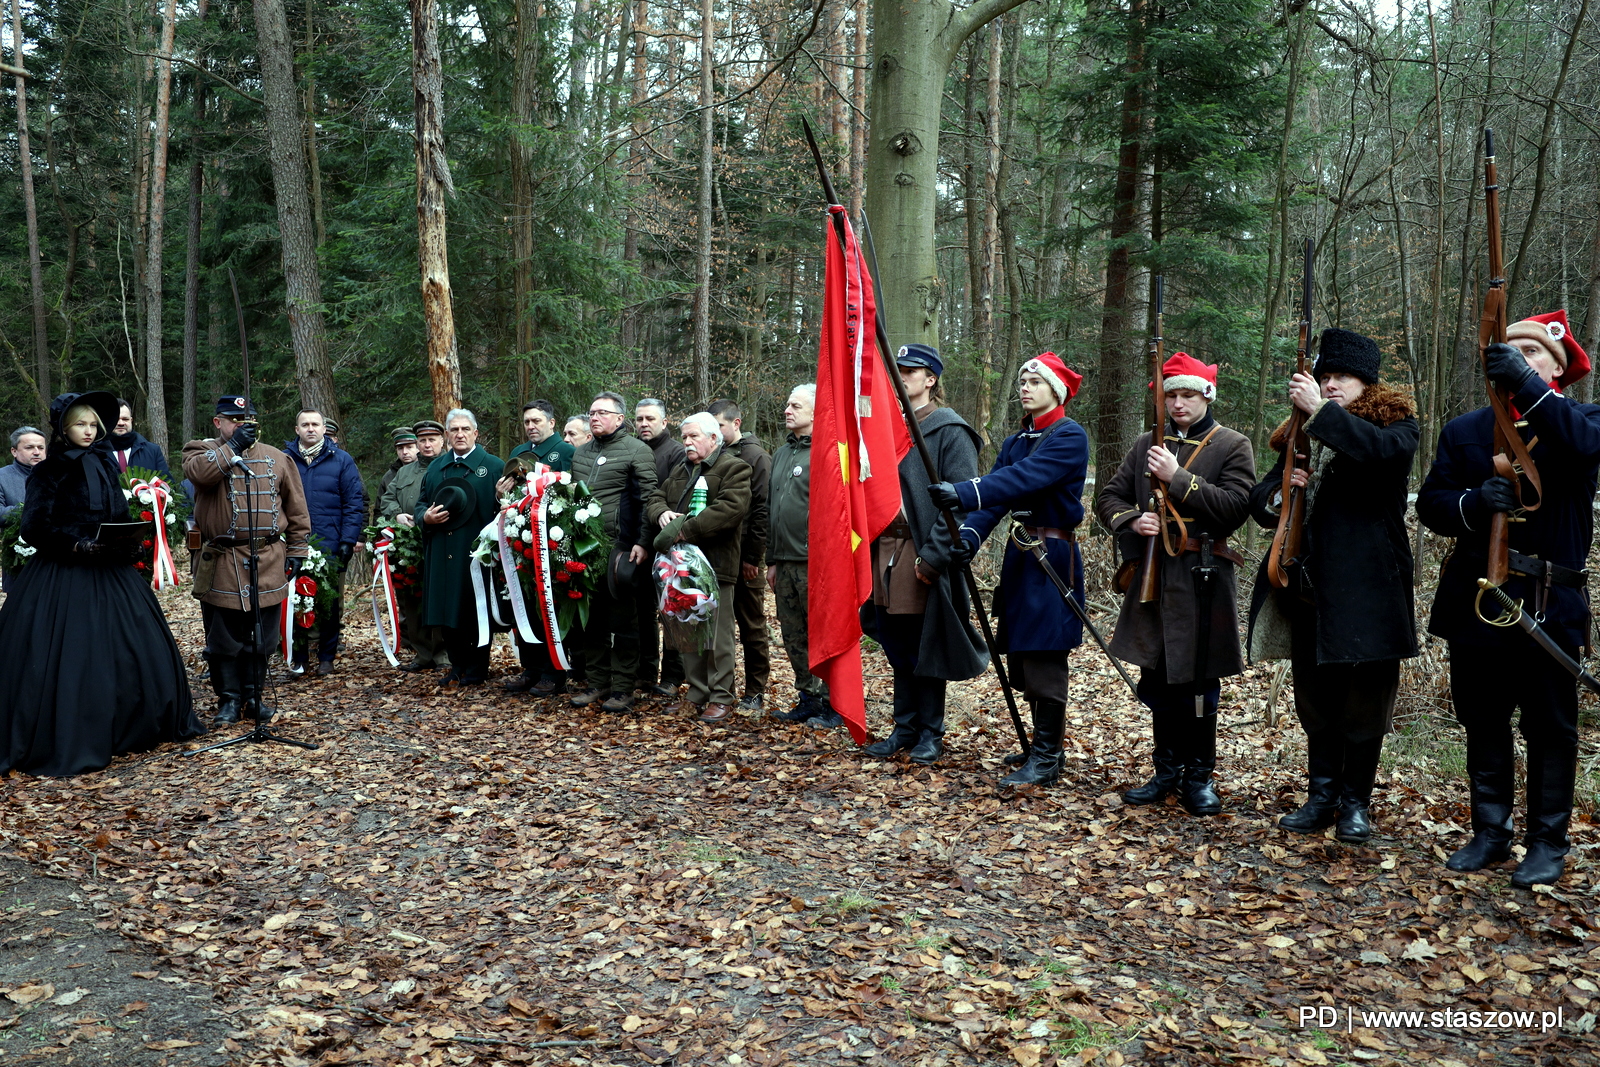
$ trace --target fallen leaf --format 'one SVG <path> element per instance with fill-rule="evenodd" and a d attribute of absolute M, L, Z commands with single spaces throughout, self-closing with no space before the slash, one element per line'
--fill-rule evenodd
<path fill-rule="evenodd" d="M 89 990 L 82 988 L 76 988 L 72 990 L 55 997 L 50 1003 L 59 1006 L 70 1006 L 77 1003 L 89 994 Z"/>
<path fill-rule="evenodd" d="M 1419 961 L 1438 957 L 1438 951 L 1430 944 L 1426 938 L 1419 938 L 1408 945 L 1402 956 L 1403 959 Z"/>
<path fill-rule="evenodd" d="M 1028 1043 L 1015 1046 L 1011 1049 L 1011 1054 L 1020 1067 L 1037 1067 L 1044 1051 L 1044 1046 L 1037 1043 Z"/>
<path fill-rule="evenodd" d="M 636 1015 L 629 1015 L 624 1020 L 622 1024 L 622 1028 L 625 1032 L 632 1033 L 643 1027 L 643 1019 Z"/>
<path fill-rule="evenodd" d="M 7 999 L 20 1005 L 26 1005 L 52 997 L 55 991 L 54 986 L 48 983 L 30 982 L 7 993 Z"/>
<path fill-rule="evenodd" d="M 199 1043 L 180 1039 L 170 1039 L 161 1041 L 145 1043 L 144 1047 L 149 1050 L 162 1051 L 191 1047 L 196 1047 Z"/>
<path fill-rule="evenodd" d="M 1274 935 L 1264 939 L 1263 943 L 1271 948 L 1278 949 L 1287 949 L 1293 947 L 1294 943 L 1292 938 L 1282 935 Z"/>

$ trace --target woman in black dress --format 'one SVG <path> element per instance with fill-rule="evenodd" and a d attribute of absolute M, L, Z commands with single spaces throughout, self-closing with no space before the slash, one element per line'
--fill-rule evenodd
<path fill-rule="evenodd" d="M 117 398 L 106 392 L 59 395 L 51 406 L 52 436 L 48 453 L 31 477 L 20 536 L 38 551 L 17 575 L 0 613 L 0 645 L 9 666 L 0 675 L 0 774 L 13 769 L 42 776 L 68 776 L 106 767 L 115 756 L 204 733 L 193 711 L 185 667 L 147 577 L 135 568 L 128 549 L 96 541 L 101 524 L 129 521 L 116 465 L 106 450 L 107 432 L 119 417 Z"/>

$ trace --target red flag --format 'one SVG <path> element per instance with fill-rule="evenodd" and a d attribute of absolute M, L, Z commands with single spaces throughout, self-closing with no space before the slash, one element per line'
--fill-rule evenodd
<path fill-rule="evenodd" d="M 829 210 L 842 225 L 845 248 L 841 248 L 831 219 L 828 227 L 822 327 L 814 418 L 810 487 L 808 584 L 809 659 L 812 671 L 829 686 L 831 705 L 842 715 L 858 744 L 867 740 L 858 609 L 872 596 L 871 544 L 898 515 L 902 504 L 897 464 L 912 446 L 893 388 L 875 342 L 875 305 L 871 280 L 843 206 L 830 205 Z"/>

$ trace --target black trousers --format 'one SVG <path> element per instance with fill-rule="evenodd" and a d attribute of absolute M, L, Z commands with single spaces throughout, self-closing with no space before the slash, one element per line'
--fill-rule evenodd
<path fill-rule="evenodd" d="M 653 685 L 659 683 L 668 686 L 676 686 L 686 679 L 681 653 L 674 649 L 663 647 L 659 614 L 656 605 L 657 591 L 653 580 L 641 581 L 637 587 L 636 609 L 638 617 L 638 679 Z"/>
<path fill-rule="evenodd" d="M 258 650 L 254 648 L 254 621 L 250 612 L 225 608 L 202 602 L 201 606 L 203 626 L 206 634 L 208 656 L 233 658 L 247 651 L 257 651 L 268 656 L 277 648 L 281 603 L 260 609 L 263 647 Z"/>
<path fill-rule="evenodd" d="M 1450 646 L 1450 680 L 1455 716 L 1467 731 L 1469 746 L 1486 745 L 1508 752 L 1512 750 L 1511 714 L 1520 709 L 1518 728 L 1529 747 L 1530 759 L 1538 749 L 1576 750 L 1578 742 L 1577 683 L 1521 630 L 1507 631 L 1499 647 L 1490 649 Z M 1576 659 L 1581 657 L 1577 649 L 1564 649 Z"/>
<path fill-rule="evenodd" d="M 475 624 L 465 627 L 443 627 L 446 649 L 450 657 L 452 670 L 462 678 L 469 681 L 484 681 L 487 677 L 489 668 L 490 646 L 478 646 L 478 628 Z"/>

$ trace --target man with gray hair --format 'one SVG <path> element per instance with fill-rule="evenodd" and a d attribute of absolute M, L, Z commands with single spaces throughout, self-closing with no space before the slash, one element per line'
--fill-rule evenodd
<path fill-rule="evenodd" d="M 478 645 L 475 604 L 470 578 L 471 550 L 477 535 L 499 509 L 494 487 L 503 473 L 503 462 L 477 444 L 478 428 L 476 417 L 466 409 L 452 409 L 444 420 L 449 449 L 428 466 L 417 501 L 415 519 L 423 534 L 423 560 L 422 625 L 443 627 L 452 668 L 439 683 L 448 693 L 487 681 L 490 648 Z"/>
<path fill-rule="evenodd" d="M 681 654 L 674 649 L 663 648 L 654 582 L 641 582 L 637 584 L 639 631 L 639 675 L 637 686 L 640 690 L 659 696 L 674 696 L 685 678 Z M 635 407 L 634 420 L 637 434 L 652 450 L 659 485 L 685 457 L 684 447 L 672 432 L 664 402 L 654 397 L 639 400 Z"/>
<path fill-rule="evenodd" d="M 643 505 L 658 485 L 651 449 L 627 430 L 624 400 L 617 392 L 602 392 L 593 397 L 588 414 L 593 438 L 577 448 L 572 461 L 572 477 L 587 485 L 601 509 L 603 526 L 613 545 L 606 583 L 594 592 L 585 629 L 586 668 L 590 687 L 573 695 L 570 703 L 577 708 L 599 703 L 603 710 L 619 713 L 632 709 L 639 664 L 636 580 L 648 579 L 649 539 L 643 531 Z"/>
<path fill-rule="evenodd" d="M 752 469 L 724 446 L 716 417 L 702 411 L 684 419 L 680 429 L 687 456 L 650 499 L 646 512 L 649 528 L 658 531 L 653 545 L 658 552 L 682 541 L 700 548 L 715 572 L 718 584 L 718 600 L 710 643 L 700 652 L 686 650 L 682 653 L 688 685 L 687 697 L 673 710 L 703 723 L 722 723 L 734 715 L 735 657 L 734 592 L 740 573 L 742 530 L 750 512 Z M 701 485 L 705 491 L 704 501 L 696 501 Z"/>
<path fill-rule="evenodd" d="M 13 462 L 0 469 L 0 524 L 4 523 L 13 512 L 21 508 L 25 501 L 28 481 L 38 463 L 46 456 L 47 440 L 44 433 L 31 425 L 24 425 L 10 433 L 10 443 Z M 0 574 L 0 591 L 8 591 L 10 573 Z"/>

